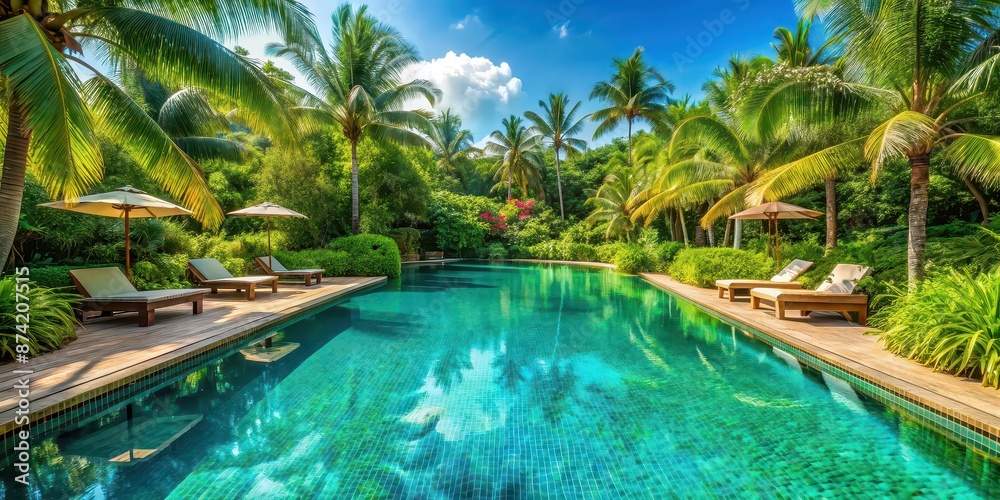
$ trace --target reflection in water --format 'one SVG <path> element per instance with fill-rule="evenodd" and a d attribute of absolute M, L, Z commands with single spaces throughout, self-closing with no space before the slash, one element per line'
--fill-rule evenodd
<path fill-rule="evenodd" d="M 250 361 L 241 353 L 210 363 L 133 402 L 133 424 L 186 415 L 201 415 L 202 420 L 179 436 L 166 424 L 146 437 L 158 454 L 127 466 L 89 458 L 79 448 L 126 423 L 125 408 L 116 408 L 85 424 L 36 442 L 34 497 L 151 498 L 329 498 L 344 497 L 447 498 L 648 497 L 650 492 L 689 496 L 987 496 L 1000 496 L 1000 478 L 993 464 L 851 392 L 840 383 L 791 365 L 765 345 L 636 279 L 606 271 L 543 265 L 491 266 L 464 264 L 410 270 L 383 288 L 364 293 L 283 330 L 274 345 L 300 345 L 268 363 Z M 16 498 L 8 470 L 1 496 Z"/>

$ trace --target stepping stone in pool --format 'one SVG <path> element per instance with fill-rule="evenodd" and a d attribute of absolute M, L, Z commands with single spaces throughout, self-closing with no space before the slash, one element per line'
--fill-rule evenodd
<path fill-rule="evenodd" d="M 400 420 L 405 426 L 404 435 L 404 439 L 408 441 L 413 441 L 422 438 L 434 429 L 444 414 L 445 408 L 433 407 L 431 408 L 419 408 L 402 417 Z"/>

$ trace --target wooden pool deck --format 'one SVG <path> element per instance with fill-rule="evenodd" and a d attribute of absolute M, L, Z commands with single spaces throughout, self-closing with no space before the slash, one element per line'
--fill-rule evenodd
<path fill-rule="evenodd" d="M 787 344 L 868 382 L 919 404 L 996 440 L 1000 435 L 1000 391 L 982 386 L 979 382 L 934 371 L 930 368 L 908 359 L 897 356 L 885 350 L 876 335 L 865 335 L 873 330 L 847 321 L 838 315 L 816 315 L 802 319 L 797 314 L 780 321 L 770 309 L 751 310 L 748 298 L 739 298 L 734 302 L 718 298 L 716 289 L 704 289 L 678 283 L 666 275 L 647 273 L 641 276 L 653 284 L 720 315 Z"/>
<path fill-rule="evenodd" d="M 325 278 L 322 284 L 306 287 L 299 285 L 281 285 L 277 294 L 260 291 L 255 301 L 246 301 L 242 293 L 226 292 L 206 296 L 203 314 L 192 316 L 190 306 L 177 306 L 157 310 L 155 325 L 143 328 L 137 326 L 136 315 L 127 313 L 113 317 L 94 320 L 78 328 L 78 338 L 62 349 L 33 358 L 26 364 L 6 364 L 0 366 L 0 437 L 14 429 L 15 410 L 19 401 L 14 386 L 18 378 L 27 376 L 30 380 L 30 413 L 32 424 L 128 383 L 130 379 L 176 364 L 238 337 L 257 332 L 292 318 L 312 307 L 329 302 L 355 291 L 387 281 L 385 277 L 363 278 L 334 278 Z M 32 370 L 31 375 L 17 375 L 14 370 Z"/>

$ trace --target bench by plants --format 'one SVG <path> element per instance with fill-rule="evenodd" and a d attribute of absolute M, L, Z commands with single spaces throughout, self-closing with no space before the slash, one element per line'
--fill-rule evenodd
<path fill-rule="evenodd" d="M 117 312 L 138 312 L 139 327 L 147 327 L 155 323 L 155 309 L 191 302 L 193 314 L 203 313 L 203 300 L 208 291 L 197 289 L 157 290 L 145 291 L 137 291 L 117 266 L 102 268 L 79 269 L 68 271 L 79 293 L 85 297 L 78 305 L 85 321 L 87 312 L 100 312 L 105 315 L 112 315 Z"/>

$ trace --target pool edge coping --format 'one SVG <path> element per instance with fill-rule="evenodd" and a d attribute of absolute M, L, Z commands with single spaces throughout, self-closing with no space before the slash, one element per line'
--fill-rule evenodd
<path fill-rule="evenodd" d="M 910 385 L 935 396 L 944 397 L 937 392 L 912 381 L 890 376 L 873 369 L 868 373 L 844 364 L 828 355 L 833 354 L 850 361 L 849 357 L 817 348 L 800 340 L 764 327 L 750 325 L 724 311 L 685 293 L 652 279 L 651 275 L 667 276 L 660 273 L 641 273 L 636 275 L 656 288 L 691 303 L 703 311 L 743 331 L 752 337 L 772 347 L 785 351 L 806 366 L 837 377 L 845 374 L 851 387 L 889 407 L 901 411 L 914 421 L 928 426 L 950 439 L 986 456 L 995 462 L 1000 463 L 1000 428 L 976 417 L 969 410 L 976 410 L 974 406 L 952 399 L 948 399 L 955 404 L 950 406 L 919 395 L 902 385 Z M 982 437 L 962 436 L 958 427 Z M 892 399 L 895 397 L 916 408 L 909 408 Z M 807 356 L 795 354 L 796 349 Z M 932 415 L 921 415 L 928 411 Z M 860 362 L 853 362 L 864 367 Z M 983 439 L 990 441 L 984 444 Z M 790 346 L 793 352 L 788 352 Z"/>
<path fill-rule="evenodd" d="M 114 374 L 109 374 L 81 385 L 99 385 L 62 400 L 47 404 L 38 410 L 32 409 L 27 427 L 35 434 L 34 430 L 52 420 L 85 406 L 90 402 L 106 396 L 142 380 L 156 376 L 193 359 L 206 356 L 215 351 L 245 340 L 261 332 L 302 317 L 316 309 L 385 283 L 389 280 L 386 276 L 373 277 L 358 277 L 362 281 L 347 288 L 335 291 L 326 295 L 270 313 L 268 317 L 249 323 L 219 337 L 201 340 L 177 349 L 181 350 L 203 343 L 194 349 L 172 356 L 168 354 L 161 355 L 164 359 L 151 359 L 125 368 Z M 16 425 L 12 412 L 10 418 L 0 422 L 0 440 L 6 444 L 25 425 Z M 61 392 L 45 395 L 45 398 L 54 397 Z M 64 390 L 70 392 L 71 387 Z"/>

